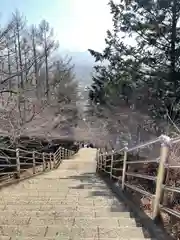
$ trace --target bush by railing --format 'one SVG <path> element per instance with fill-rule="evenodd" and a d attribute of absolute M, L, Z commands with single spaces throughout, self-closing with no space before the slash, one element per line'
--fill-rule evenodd
<path fill-rule="evenodd" d="M 63 159 L 67 159 L 71 157 L 74 153 L 74 151 L 59 147 L 57 151 L 54 153 L 46 153 L 44 152 L 42 153 L 34 151 L 33 152 L 20 149 L 6 149 L 0 148 L 0 181 L 2 182 L 9 179 L 18 179 L 22 177 L 20 176 L 25 176 L 27 172 L 31 175 L 48 170 L 54 169 L 57 168 Z"/>
<path fill-rule="evenodd" d="M 180 218 L 180 211 L 172 209 L 172 208 L 167 206 L 166 202 L 167 192 L 180 193 L 180 186 L 171 185 L 167 185 L 165 180 L 170 169 L 180 169 L 180 165 L 172 166 L 170 160 L 169 162 L 169 157 L 172 150 L 172 145 L 176 143 L 180 142 L 180 138 L 171 139 L 167 136 L 163 135 L 160 137 L 148 142 L 139 145 L 132 148 L 125 147 L 117 152 L 118 151 L 113 151 L 108 153 L 98 150 L 97 157 L 97 171 L 100 172 L 102 171 L 107 173 L 111 179 L 116 179 L 124 192 L 129 189 L 140 194 L 144 195 L 151 200 L 152 206 L 151 205 L 152 213 L 152 217 L 154 220 L 158 218 L 161 212 L 162 211 L 167 213 L 175 217 Z M 131 153 L 134 151 L 140 150 L 156 143 L 161 143 L 159 151 L 160 152 L 160 156 L 154 159 L 143 160 L 139 159 L 135 160 L 129 158 Z M 154 189 L 154 193 L 148 191 L 130 183 L 127 179 L 129 177 L 144 179 L 148 180 L 153 182 Z M 136 165 L 134 164 L 138 164 L 138 168 L 145 164 L 157 164 L 155 175 L 149 175 L 137 173 L 138 171 L 135 172 L 131 166 L 131 171 L 129 171 L 128 166 Z M 117 158 L 117 153 L 119 157 Z M 116 166 L 118 162 L 118 167 Z"/>

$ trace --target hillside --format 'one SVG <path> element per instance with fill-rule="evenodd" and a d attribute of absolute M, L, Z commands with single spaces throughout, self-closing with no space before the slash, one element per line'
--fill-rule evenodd
<path fill-rule="evenodd" d="M 81 87 L 83 88 L 87 85 L 90 85 L 91 83 L 91 77 L 92 69 L 94 64 L 94 60 L 88 51 L 82 52 L 72 52 L 68 50 L 62 50 L 61 53 L 62 57 L 67 56 L 67 55 L 71 57 L 72 57 L 72 62 L 74 65 L 74 69 L 76 76 L 76 77 L 79 82 Z"/>

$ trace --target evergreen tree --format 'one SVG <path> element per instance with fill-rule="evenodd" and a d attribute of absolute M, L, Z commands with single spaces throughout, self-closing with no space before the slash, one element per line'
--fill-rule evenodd
<path fill-rule="evenodd" d="M 111 1 L 109 3 L 113 21 L 113 32 L 107 31 L 106 46 L 102 54 L 89 49 L 97 62 L 102 62 L 95 67 L 95 73 L 93 77 L 93 83 L 90 92 L 90 97 L 94 102 L 98 102 L 102 104 L 106 104 L 110 103 L 115 105 L 121 101 L 128 105 L 132 105 L 144 112 L 153 115 L 153 117 L 163 119 L 168 111 L 169 116 L 174 118 L 179 116 L 180 76 L 179 65 L 180 47 L 179 43 L 180 37 L 180 28 L 178 24 L 180 16 L 180 2 L 176 0 L 169 1 L 163 0 L 154 1 L 152 0 L 133 0 L 129 1 L 122 1 L 118 5 Z M 133 44 L 127 43 L 131 40 L 135 40 Z"/>

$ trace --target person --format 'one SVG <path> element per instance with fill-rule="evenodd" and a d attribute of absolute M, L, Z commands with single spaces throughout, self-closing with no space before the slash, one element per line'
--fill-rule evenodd
<path fill-rule="evenodd" d="M 89 144 L 90 148 L 93 148 L 93 144 L 91 143 Z"/>

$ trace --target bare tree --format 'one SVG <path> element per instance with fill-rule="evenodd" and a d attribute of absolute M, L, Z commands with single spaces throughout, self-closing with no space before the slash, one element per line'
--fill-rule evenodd
<path fill-rule="evenodd" d="M 39 35 L 41 43 L 43 54 L 44 52 L 45 70 L 45 90 L 46 88 L 45 93 L 48 101 L 49 99 L 49 68 L 48 70 L 49 66 L 48 58 L 52 52 L 53 51 L 57 48 L 57 44 L 52 37 L 53 37 L 53 29 L 51 28 L 50 27 L 48 22 L 44 20 L 42 20 L 39 26 Z"/>
<path fill-rule="evenodd" d="M 58 54 L 55 61 L 56 48 L 58 50 L 58 43 L 54 40 L 53 31 L 49 24 L 44 19 L 37 27 L 33 26 L 28 26 L 24 16 L 17 11 L 12 16 L 11 21 L 6 25 L 0 29 L 0 93 L 2 96 L 0 99 L 0 121 L 1 125 L 0 132 L 11 135 L 13 140 L 20 135 L 45 135 L 60 136 L 64 134 L 73 136 L 77 125 L 79 116 L 77 103 L 78 99 L 78 85 L 75 79 L 73 67 L 70 58 L 62 59 Z"/>
<path fill-rule="evenodd" d="M 39 87 L 39 82 L 38 69 L 37 54 L 38 56 L 37 51 L 37 30 L 35 26 L 33 25 L 30 30 L 30 35 L 32 43 L 33 56 L 34 60 L 34 71 L 35 77 L 36 91 L 36 95 L 39 100 L 39 93 L 38 95 Z"/>

